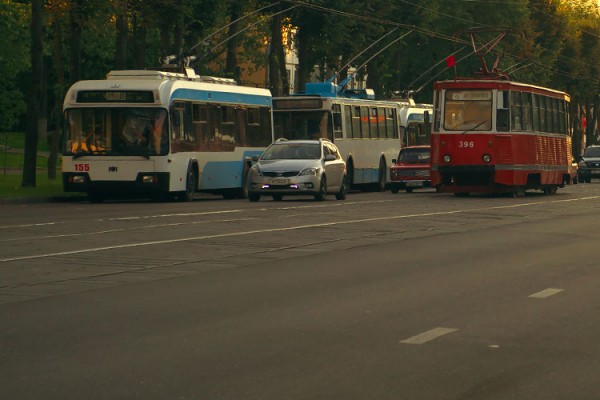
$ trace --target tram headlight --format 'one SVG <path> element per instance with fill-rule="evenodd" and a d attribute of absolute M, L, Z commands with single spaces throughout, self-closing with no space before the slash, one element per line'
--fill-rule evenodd
<path fill-rule="evenodd" d="M 449 163 L 452 159 L 452 158 L 449 154 L 445 154 L 443 157 L 443 161 L 447 163 Z"/>
<path fill-rule="evenodd" d="M 482 160 L 484 163 L 488 163 L 490 162 L 492 158 L 490 154 L 489 156 L 489 154 L 487 154 L 487 153 L 482 156 Z"/>

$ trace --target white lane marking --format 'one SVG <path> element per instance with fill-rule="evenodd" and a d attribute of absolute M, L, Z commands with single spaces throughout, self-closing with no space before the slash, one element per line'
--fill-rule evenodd
<path fill-rule="evenodd" d="M 90 236 L 107 234 L 111 233 L 150 229 L 179 226 L 188 225 L 211 224 L 235 222 L 254 220 L 256 218 L 239 218 L 235 219 L 224 219 L 205 221 L 182 222 L 178 223 L 171 223 L 148 225 L 124 228 L 117 229 L 96 231 L 83 233 L 63 234 L 48 235 L 44 236 L 21 237 L 0 239 L 0 242 L 10 242 L 26 240 L 41 240 L 57 238 L 74 237 Z"/>
<path fill-rule="evenodd" d="M 458 329 L 450 328 L 438 327 L 425 332 L 407 339 L 401 341 L 401 343 L 409 344 L 413 344 L 420 345 L 435 339 L 441 336 L 449 334 L 458 331 Z"/>
<path fill-rule="evenodd" d="M 156 215 L 140 216 L 120 217 L 108 218 L 103 220 L 113 221 L 130 220 L 136 220 L 156 218 L 184 217 L 193 216 L 214 215 L 230 213 L 237 213 L 245 211 L 243 210 L 235 209 L 237 210 L 227 210 L 207 212 L 189 213 L 162 214 Z"/>
<path fill-rule="evenodd" d="M 549 288 L 542 291 L 533 294 L 528 297 L 533 298 L 543 299 L 564 291 L 564 289 Z"/>
<path fill-rule="evenodd" d="M 216 238 L 241 236 L 257 234 L 289 231 L 314 228 L 379 221 L 384 220 L 390 220 L 449 215 L 503 209 L 507 209 L 543 205 L 560 202 L 572 201 L 575 199 L 568 199 L 566 200 L 560 200 L 544 202 L 524 203 L 509 205 L 449 211 L 402 215 L 394 215 L 361 219 L 330 222 L 295 226 L 291 227 L 277 228 L 220 234 L 214 235 L 209 235 L 157 241 L 134 243 L 112 246 L 84 249 L 54 253 L 22 256 L 0 259 L 0 263 L 23 260 L 35 259 L 75 254 L 103 251 L 126 248 L 139 247 L 152 245 L 211 239 Z M 583 198 L 577 200 L 599 199 L 600 196 Z"/>
<path fill-rule="evenodd" d="M 41 226 L 54 225 L 59 224 L 56 222 L 50 222 L 46 223 L 40 223 L 28 224 L 16 225 L 12 225 L 0 226 L 0 229 L 15 228 L 21 228 L 36 227 Z"/>

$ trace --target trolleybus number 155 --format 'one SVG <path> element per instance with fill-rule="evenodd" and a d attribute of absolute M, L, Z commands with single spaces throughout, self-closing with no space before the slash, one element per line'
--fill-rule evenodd
<path fill-rule="evenodd" d="M 77 172 L 89 172 L 90 170 L 90 165 L 88 164 L 84 164 L 76 163 L 78 164 L 74 164 L 74 170 Z"/>

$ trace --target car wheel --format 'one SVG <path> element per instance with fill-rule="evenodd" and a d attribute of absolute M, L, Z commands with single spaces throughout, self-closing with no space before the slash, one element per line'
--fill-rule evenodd
<path fill-rule="evenodd" d="M 283 197 L 283 195 L 279 195 L 280 194 L 276 195 L 272 195 L 273 200 L 276 201 L 282 201 Z"/>
<path fill-rule="evenodd" d="M 327 190 L 326 177 L 324 174 L 321 179 L 320 187 L 319 191 L 315 196 L 315 200 L 318 201 L 324 201 L 326 197 L 327 193 Z"/>
<path fill-rule="evenodd" d="M 260 194 L 252 193 L 248 193 L 248 200 L 251 202 L 258 202 L 260 199 Z"/>
<path fill-rule="evenodd" d="M 347 179 L 345 175 L 342 180 L 340 191 L 335 195 L 337 200 L 345 200 L 347 195 L 348 188 Z"/>
<path fill-rule="evenodd" d="M 399 189 L 398 185 L 396 185 L 392 184 L 391 189 L 391 193 L 396 194 L 399 192 Z"/>
<path fill-rule="evenodd" d="M 415 188 L 407 188 L 405 189 L 407 193 L 412 193 L 414 189 Z"/>

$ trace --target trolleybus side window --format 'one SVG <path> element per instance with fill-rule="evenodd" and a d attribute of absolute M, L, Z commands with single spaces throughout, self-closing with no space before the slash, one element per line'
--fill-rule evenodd
<path fill-rule="evenodd" d="M 361 137 L 364 138 L 369 138 L 371 137 L 370 128 L 369 124 L 370 116 L 369 108 L 365 106 L 361 108 L 361 133 L 362 133 Z"/>
<path fill-rule="evenodd" d="M 333 104 L 332 106 L 333 126 L 334 138 L 342 138 L 343 136 L 342 125 L 342 120 L 341 105 L 339 104 Z"/>
<path fill-rule="evenodd" d="M 361 138 L 361 110 L 359 106 L 356 106 L 352 107 L 352 138 Z"/>
<path fill-rule="evenodd" d="M 344 124 L 346 128 L 345 130 L 346 138 L 352 138 L 353 136 L 353 124 L 352 111 L 352 107 L 348 105 L 344 105 Z"/>

